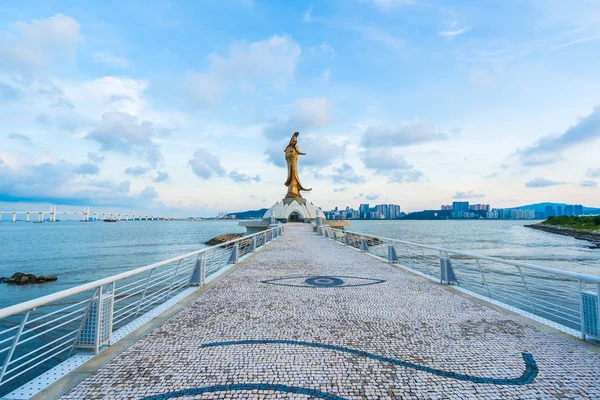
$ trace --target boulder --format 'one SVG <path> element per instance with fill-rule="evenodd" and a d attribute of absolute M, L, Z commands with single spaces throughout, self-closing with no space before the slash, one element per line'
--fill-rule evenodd
<path fill-rule="evenodd" d="M 56 281 L 58 277 L 52 276 L 48 276 L 40 275 L 42 276 L 37 276 L 33 274 L 27 274 L 19 272 L 14 274 L 9 278 L 1 278 L 0 282 L 4 283 L 22 285 L 41 283 L 52 281 Z"/>
<path fill-rule="evenodd" d="M 219 235 L 213 238 L 206 242 L 204 243 L 207 245 L 212 246 L 227 242 L 241 237 L 244 236 L 244 233 L 228 233 L 230 234 L 225 234 Z"/>

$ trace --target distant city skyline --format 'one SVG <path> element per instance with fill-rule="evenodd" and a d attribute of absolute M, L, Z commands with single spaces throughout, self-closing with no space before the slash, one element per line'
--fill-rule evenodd
<path fill-rule="evenodd" d="M 400 204 L 405 212 L 440 208 L 440 199 L 494 205 L 497 209 L 550 200 L 562 203 L 600 205 L 598 148 L 600 144 L 600 36 L 600 4 L 595 1 L 421 1 L 356 0 L 319 2 L 242 0 L 177 2 L 153 0 L 144 3 L 108 0 L 101 5 L 85 1 L 40 2 L 31 0 L 7 0 L 0 5 L 0 210 L 96 208 L 178 216 L 214 216 L 221 212 L 269 207 L 284 197 L 286 172 L 282 149 L 292 133 L 298 130 L 300 148 L 307 154 L 298 161 L 301 182 L 314 190 L 302 196 L 326 210 L 350 201 L 357 203 Z"/>

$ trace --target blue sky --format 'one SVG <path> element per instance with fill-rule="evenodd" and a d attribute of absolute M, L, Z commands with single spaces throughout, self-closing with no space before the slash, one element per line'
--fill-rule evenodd
<path fill-rule="evenodd" d="M 597 184 L 600 179 L 600 5 L 598 0 L 431 1 L 411 0 L 270 1 L 250 0 L 198 1 L 64 1 L 4 1 L 0 10 L 0 210 L 47 208 L 53 203 L 63 209 L 159 211 L 169 215 L 214 215 L 219 212 L 268 207 L 285 195 L 283 149 L 292 132 L 299 131 L 301 181 L 314 190 L 304 196 L 325 209 L 368 202 L 400 204 L 405 211 L 433 208 L 460 199 L 504 208 L 543 200 L 600 206 Z"/>

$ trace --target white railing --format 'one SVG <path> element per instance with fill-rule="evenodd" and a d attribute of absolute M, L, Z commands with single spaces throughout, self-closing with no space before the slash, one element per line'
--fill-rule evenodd
<path fill-rule="evenodd" d="M 265 245 L 282 234 L 282 226 L 277 226 L 264 231 L 119 274 L 5 308 L 0 309 L 0 396 L 30 380 L 75 354 L 84 352 L 96 354 L 105 346 L 110 346 L 113 341 L 113 333 L 144 314 L 193 286 L 205 285 L 206 279 L 248 254 Z"/>
<path fill-rule="evenodd" d="M 581 338 L 594 341 L 600 340 L 600 277 L 509 260 L 382 237 L 335 229 L 321 225 L 318 229 L 319 234 L 345 245 L 370 254 L 440 282 L 456 284 L 459 290 L 476 296 Z"/>

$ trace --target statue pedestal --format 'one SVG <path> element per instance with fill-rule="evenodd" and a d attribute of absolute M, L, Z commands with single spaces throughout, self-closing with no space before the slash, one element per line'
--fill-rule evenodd
<path fill-rule="evenodd" d="M 316 222 L 317 217 L 321 217 L 325 222 L 325 215 L 321 210 L 310 202 L 303 198 L 284 198 L 269 209 L 263 216 L 263 220 L 241 221 L 239 224 L 246 227 L 249 233 L 255 233 L 266 229 L 275 221 L 279 223 L 291 223 L 295 222 L 304 223 L 312 223 Z"/>

